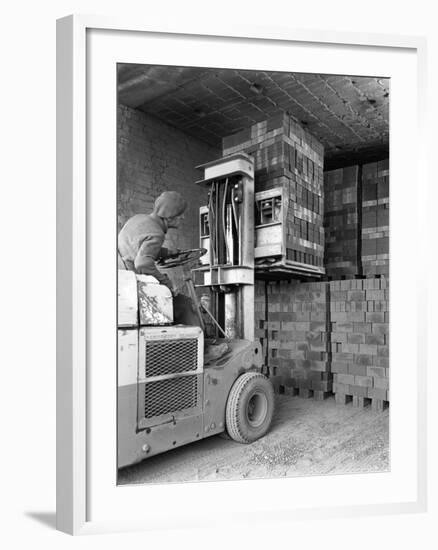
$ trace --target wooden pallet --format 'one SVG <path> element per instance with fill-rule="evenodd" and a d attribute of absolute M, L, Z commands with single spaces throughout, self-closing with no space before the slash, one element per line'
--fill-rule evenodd
<path fill-rule="evenodd" d="M 335 393 L 335 399 L 336 403 L 344 405 L 348 403 L 352 403 L 353 407 L 362 408 L 370 406 L 372 410 L 377 411 L 382 411 L 389 407 L 389 402 L 381 399 L 374 398 L 370 398 L 359 396 L 340 393 Z"/>
<path fill-rule="evenodd" d="M 298 396 L 302 398 L 312 398 L 316 401 L 321 401 L 332 395 L 332 392 L 325 391 L 319 390 L 314 390 L 306 388 L 293 387 L 289 386 L 279 385 L 279 393 L 288 395 L 293 396 Z"/>
<path fill-rule="evenodd" d="M 363 275 L 355 274 L 356 275 L 350 274 L 336 276 L 332 276 L 326 275 L 322 276 L 321 280 L 325 282 L 337 281 L 346 280 L 352 280 L 381 279 L 388 278 L 388 276 L 383 274 L 361 274 Z"/>
<path fill-rule="evenodd" d="M 336 281 L 347 280 L 355 280 L 367 278 L 365 276 L 356 274 L 344 274 L 346 275 L 342 275 L 334 276 L 328 275 L 324 276 L 322 280 L 326 282 Z"/>

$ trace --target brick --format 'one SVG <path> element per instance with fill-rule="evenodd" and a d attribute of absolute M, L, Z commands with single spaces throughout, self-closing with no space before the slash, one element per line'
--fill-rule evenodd
<path fill-rule="evenodd" d="M 311 360 L 310 363 L 309 367 L 313 370 L 315 370 L 319 372 L 327 372 L 329 369 L 329 365 L 328 361 L 319 361 Z"/>
<path fill-rule="evenodd" d="M 347 313 L 341 312 L 332 312 L 331 317 L 332 322 L 341 323 L 347 323 L 345 322 L 352 320 L 348 317 Z"/>
<path fill-rule="evenodd" d="M 357 344 L 361 344 L 365 343 L 366 336 L 368 336 L 368 335 L 357 333 L 349 333 L 347 336 L 347 341 L 348 343 Z"/>
<path fill-rule="evenodd" d="M 385 300 L 385 294 L 384 290 L 366 290 L 366 300 L 375 300 L 373 301 L 381 300 Z"/>
<path fill-rule="evenodd" d="M 363 376 L 367 376 L 368 374 L 367 370 L 369 367 L 361 365 L 359 365 L 352 363 L 354 364 L 348 364 L 348 374 Z"/>
<path fill-rule="evenodd" d="M 389 333 L 389 325 L 386 323 L 373 323 L 372 326 L 372 332 L 376 334 L 385 334 Z"/>
<path fill-rule="evenodd" d="M 337 375 L 334 375 L 332 387 L 332 391 L 342 393 L 349 394 L 350 388 L 349 384 L 344 384 L 335 380 L 335 379 Z"/>
<path fill-rule="evenodd" d="M 378 290 L 381 288 L 379 279 L 367 279 L 363 281 L 364 287 L 364 289 L 371 290 L 376 289 L 374 290 Z"/>
<path fill-rule="evenodd" d="M 372 377 L 375 378 L 384 378 L 387 376 L 386 373 L 386 369 L 382 367 L 372 366 L 368 366 L 366 370 L 367 370 L 367 375 Z"/>
<path fill-rule="evenodd" d="M 371 377 L 365 376 L 356 375 L 355 377 L 354 375 L 354 385 L 364 387 L 372 387 L 373 385 L 373 380 Z"/>
<path fill-rule="evenodd" d="M 325 332 L 327 328 L 325 320 L 322 322 L 310 322 L 310 331 L 316 331 Z"/>
<path fill-rule="evenodd" d="M 375 361 L 376 366 L 384 367 L 385 368 L 389 368 L 389 358 L 385 357 L 377 357 L 376 356 Z"/>
<path fill-rule="evenodd" d="M 347 294 L 347 301 L 356 301 L 360 302 L 365 300 L 365 295 L 366 295 L 365 291 L 361 291 L 355 290 L 353 291 L 348 291 Z"/>
<path fill-rule="evenodd" d="M 359 345 L 357 344 L 351 344 L 345 343 L 343 344 L 342 345 L 342 352 L 345 353 L 358 353 L 359 351 Z"/>
<path fill-rule="evenodd" d="M 354 330 L 354 324 L 351 322 L 336 322 L 335 328 L 336 326 L 336 332 L 345 332 L 343 333 L 353 332 Z"/>
<path fill-rule="evenodd" d="M 357 354 L 359 355 L 355 355 L 353 360 L 355 364 L 365 366 L 372 366 L 373 364 L 373 356 L 367 355 L 363 355 Z M 376 356 L 376 362 L 378 358 Z"/>
<path fill-rule="evenodd" d="M 388 390 L 389 388 L 389 380 L 386 378 L 375 378 L 374 381 L 374 388 L 379 389 Z"/>
<path fill-rule="evenodd" d="M 363 335 L 365 336 L 365 343 L 368 344 L 372 345 L 376 345 L 378 346 L 377 350 L 379 355 L 379 348 L 385 345 L 385 335 L 383 334 L 374 334 L 372 333 L 370 334 Z"/>
<path fill-rule="evenodd" d="M 348 374 L 349 372 L 349 363 L 346 362 L 334 361 L 331 364 L 331 370 L 333 373 Z"/>
<path fill-rule="evenodd" d="M 372 331 L 372 324 L 370 323 L 354 323 L 353 326 L 353 332 L 356 333 L 371 333 Z"/>
<path fill-rule="evenodd" d="M 351 353 L 332 353 L 332 357 L 333 361 L 353 361 L 354 357 L 355 356 Z"/>
<path fill-rule="evenodd" d="M 361 311 L 357 312 L 350 312 L 346 315 L 348 315 L 347 319 L 348 321 L 352 321 L 357 323 L 361 323 L 365 321 L 365 317 L 366 313 Z"/>
<path fill-rule="evenodd" d="M 386 390 L 378 388 L 368 388 L 368 397 L 377 399 L 386 400 L 387 400 L 388 395 Z"/>
<path fill-rule="evenodd" d="M 338 374 L 337 377 L 337 382 L 340 383 L 350 385 L 350 384 L 354 384 L 355 380 L 355 378 L 353 375 L 343 374 Z"/>
<path fill-rule="evenodd" d="M 381 346 L 379 345 L 377 349 L 377 355 L 380 357 L 384 357 L 388 358 L 389 356 L 389 347 L 386 345 Z"/>
<path fill-rule="evenodd" d="M 384 317 L 384 313 L 379 311 L 380 312 L 367 312 L 366 315 L 366 322 L 377 323 L 384 323 L 385 321 Z"/>
<path fill-rule="evenodd" d="M 360 344 L 359 347 L 359 352 L 360 354 L 369 355 L 377 355 L 377 345 L 365 344 Z"/>
<path fill-rule="evenodd" d="M 339 332 L 332 332 L 331 335 L 331 339 L 332 343 L 335 342 L 342 343 L 347 342 L 349 341 L 349 337 L 353 335 L 349 333 Z M 354 341 L 350 343 L 361 343 L 359 342 L 354 342 Z"/>

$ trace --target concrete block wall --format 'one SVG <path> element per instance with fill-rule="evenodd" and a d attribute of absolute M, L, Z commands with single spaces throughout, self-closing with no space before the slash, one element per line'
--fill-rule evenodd
<path fill-rule="evenodd" d="M 187 200 L 189 205 L 180 230 L 169 230 L 166 245 L 181 248 L 194 248 L 199 246 L 198 212 L 200 206 L 206 203 L 208 193 L 193 183 L 202 176 L 195 168 L 198 165 L 215 159 L 221 156 L 221 150 L 212 147 L 184 133 L 141 111 L 121 105 L 118 108 L 118 170 L 117 178 L 118 192 L 118 226 L 119 230 L 129 217 L 137 213 L 149 213 L 153 208 L 154 201 L 163 190 L 179 190 Z"/>

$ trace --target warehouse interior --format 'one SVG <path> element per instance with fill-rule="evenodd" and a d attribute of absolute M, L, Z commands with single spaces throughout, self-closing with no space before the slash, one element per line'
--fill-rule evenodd
<path fill-rule="evenodd" d="M 197 166 L 224 156 L 242 152 L 255 158 L 255 189 L 264 200 L 281 187 L 283 202 L 291 205 L 282 223 L 287 227 L 288 240 L 278 268 L 266 268 L 266 263 L 255 261 L 255 337 L 261 342 L 265 372 L 274 386 L 282 418 L 272 436 L 271 448 L 279 448 L 272 454 L 267 438 L 240 452 L 234 443 L 216 438 L 172 451 L 166 480 L 229 479 L 237 476 L 226 467 L 232 454 L 234 464 L 242 462 L 242 477 L 313 474 L 356 470 L 354 464 L 362 451 L 362 472 L 388 469 L 389 375 L 389 115 L 390 81 L 382 76 L 323 75 L 208 68 L 118 64 L 118 180 L 117 215 L 119 230 L 132 215 L 152 210 L 155 199 L 165 190 L 181 191 L 190 205 L 179 230 L 169 230 L 168 245 L 182 249 L 200 246 L 199 208 L 207 203 L 207 191 L 195 183 L 201 178 Z M 176 460 L 193 468 L 196 444 L 201 457 L 215 451 L 214 446 L 228 445 L 230 455 L 220 454 L 224 467 L 210 472 L 203 457 L 197 475 L 190 470 L 172 479 Z M 141 464 L 125 474 L 125 482 L 163 481 L 163 460 L 149 459 L 150 479 Z M 309 419 L 309 431 L 285 425 L 296 416 Z M 314 454 L 333 447 L 329 466 Z M 309 265 L 308 272 L 289 269 L 292 262 Z M 376 446 L 372 452 L 362 440 L 352 443 L 358 433 Z M 347 436 L 344 451 L 328 441 L 340 440 Z M 318 440 L 312 447 L 307 438 L 310 431 Z M 295 428 L 302 438 L 297 442 L 291 435 Z M 346 470 L 336 470 L 336 457 Z M 293 443 L 281 442 L 290 435 Z M 253 465 L 250 469 L 243 456 Z"/>

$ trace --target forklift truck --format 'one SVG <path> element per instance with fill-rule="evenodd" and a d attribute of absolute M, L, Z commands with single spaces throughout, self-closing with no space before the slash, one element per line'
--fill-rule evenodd
<path fill-rule="evenodd" d="M 146 458 L 207 437 L 225 432 L 234 440 L 243 443 L 250 443 L 265 435 L 269 429 L 274 411 L 274 393 L 270 381 L 261 373 L 263 360 L 261 346 L 254 338 L 254 165 L 251 157 L 240 153 L 198 167 L 204 171 L 204 178 L 196 183 L 209 189 L 208 206 L 200 208 L 200 249 L 182 252 L 164 261 L 162 267 L 169 268 L 197 261 L 199 265 L 185 278 L 191 290 L 192 301 L 200 308 L 192 285 L 210 292 L 214 296 L 215 316 L 204 306 L 213 319 L 217 332 L 213 340 L 205 339 L 201 314 L 199 325 L 174 324 L 173 299 L 170 290 L 152 277 L 119 270 L 118 276 L 118 468 L 124 467 L 141 461 Z"/>

